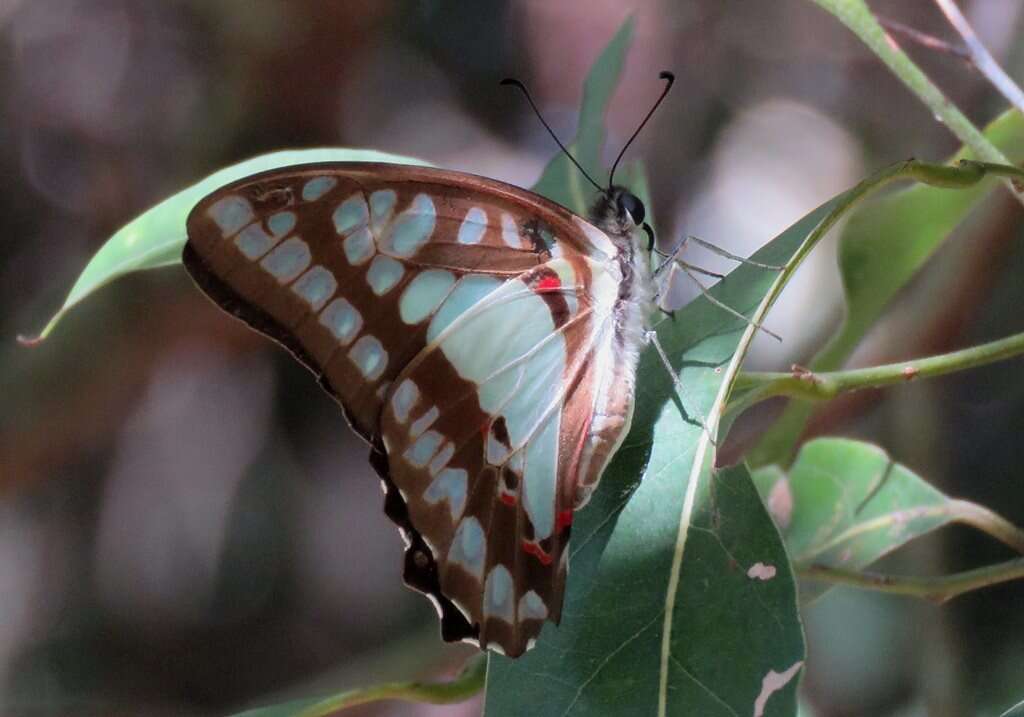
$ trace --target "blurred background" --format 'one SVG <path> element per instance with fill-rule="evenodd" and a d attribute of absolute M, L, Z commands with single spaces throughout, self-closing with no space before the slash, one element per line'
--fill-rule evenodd
<path fill-rule="evenodd" d="M 958 146 L 950 134 L 845 30 L 807 0 L 495 2 L 285 1 L 0 0 L 0 302 L 0 496 L 0 714 L 215 715 L 276 700 L 389 679 L 451 675 L 470 651 L 440 643 L 433 609 L 400 583 L 400 537 L 382 513 L 380 487 L 340 412 L 290 356 L 213 308 L 177 266 L 119 280 L 72 313 L 52 338 L 34 351 L 15 346 L 14 335 L 41 328 L 104 238 L 146 208 L 223 166 L 274 149 L 333 145 L 379 148 L 530 187 L 553 152 L 552 144 L 519 95 L 497 85 L 510 74 L 526 82 L 559 135 L 572 137 L 584 73 L 630 11 L 636 14 L 635 40 L 610 115 L 609 156 L 616 152 L 661 89 L 657 71 L 673 69 L 677 87 L 629 154 L 648 162 L 655 218 L 663 239 L 691 233 L 745 255 L 821 202 L 878 168 L 905 157 L 941 160 Z M 811 658 L 804 688 L 810 715 L 996 715 L 1024 696 L 1024 586 L 1013 584 L 971 595 L 943 607 L 837 590 L 806 613 Z M 812 429 L 872 439 L 948 493 L 983 503 L 1024 524 L 1020 429 L 1024 403 L 1019 361 L 857 397 L 826 408 Z M 1020 205 L 998 194 L 960 228 L 864 343 L 854 362 L 867 365 L 956 348 L 1024 330 Z M 807 359 L 841 318 L 834 248 L 825 244 L 805 268 L 767 322 L 786 342 L 759 342 L 753 365 L 778 370 Z M 952 529 L 887 559 L 884 569 L 920 573 L 960 570 L 1008 558 L 1001 545 Z M 1024 2 L 977 0 L 961 4 L 990 50 L 1019 81 L 1024 77 Z M 980 76 L 955 57 L 908 46 L 912 55 L 976 124 L 985 124 L 1005 107 Z M 951 40 L 953 35 L 930 0 L 874 0 L 878 14 Z M 388 703 L 352 711 L 359 715 L 470 715 L 481 708 L 474 703 L 445 709 Z M 763 427 L 770 409 L 741 425 L 740 440 Z M 719 259 L 695 254 L 689 259 L 713 268 Z"/>

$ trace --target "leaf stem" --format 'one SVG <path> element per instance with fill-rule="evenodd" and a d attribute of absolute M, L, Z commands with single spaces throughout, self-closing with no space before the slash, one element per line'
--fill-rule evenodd
<path fill-rule="evenodd" d="M 946 576 L 926 577 L 902 576 L 846 570 L 818 564 L 814 564 L 798 569 L 798 574 L 805 579 L 820 581 L 880 592 L 916 597 L 938 603 L 943 603 L 967 592 L 1013 580 L 1024 578 L 1024 557 L 1005 562 Z"/>
<path fill-rule="evenodd" d="M 486 672 L 487 659 L 483 652 L 471 658 L 466 664 L 459 675 L 451 681 L 426 683 L 417 681 L 382 683 L 384 684 L 348 690 L 316 702 L 300 712 L 298 717 L 323 717 L 352 706 L 388 699 L 435 704 L 450 704 L 464 701 L 477 693 L 483 688 Z"/>
<path fill-rule="evenodd" d="M 737 378 L 736 390 L 751 392 L 743 394 L 744 407 L 779 395 L 810 401 L 822 401 L 832 399 L 842 394 L 865 389 L 904 383 L 918 379 L 939 376 L 966 369 L 985 365 L 1024 354 L 1024 332 L 1003 339 L 944 354 L 867 368 L 819 373 L 797 367 L 792 372 L 744 372 Z"/>

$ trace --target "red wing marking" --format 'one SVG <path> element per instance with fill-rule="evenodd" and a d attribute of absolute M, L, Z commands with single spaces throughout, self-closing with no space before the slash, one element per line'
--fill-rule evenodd
<path fill-rule="evenodd" d="M 534 556 L 544 565 L 550 565 L 552 562 L 552 556 L 541 548 L 539 544 L 524 539 L 522 542 L 523 551 Z"/>
<path fill-rule="evenodd" d="M 561 529 L 572 525 L 574 512 L 573 509 L 566 509 L 558 512 L 556 516 L 556 531 L 560 531 Z"/>
<path fill-rule="evenodd" d="M 554 274 L 549 274 L 540 279 L 537 283 L 536 288 L 541 291 L 556 290 L 561 287 L 561 282 L 558 276 Z"/>

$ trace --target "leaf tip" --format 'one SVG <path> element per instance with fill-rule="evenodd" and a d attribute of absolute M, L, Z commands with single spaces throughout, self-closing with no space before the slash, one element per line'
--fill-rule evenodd
<path fill-rule="evenodd" d="M 63 312 L 62 310 L 50 320 L 42 330 L 36 334 L 17 334 L 16 340 L 19 345 L 26 348 L 35 348 L 45 341 L 49 336 Z"/>
<path fill-rule="evenodd" d="M 45 339 L 45 335 L 41 333 L 33 336 L 32 335 L 20 334 L 17 335 L 16 340 L 19 345 L 28 348 L 33 348 L 42 343 Z"/>

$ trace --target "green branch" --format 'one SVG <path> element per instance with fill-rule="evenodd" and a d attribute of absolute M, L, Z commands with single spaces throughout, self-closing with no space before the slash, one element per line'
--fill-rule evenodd
<path fill-rule="evenodd" d="M 877 388 L 950 373 L 984 365 L 1024 354 L 1024 332 L 999 340 L 969 348 L 936 356 L 860 369 L 818 373 L 805 369 L 794 368 L 793 372 L 751 372 L 742 374 L 737 378 L 736 389 L 743 392 L 744 407 L 773 397 L 784 396 L 809 401 L 822 401 L 832 399 L 842 394 L 870 388 Z"/>
<path fill-rule="evenodd" d="M 826 582 L 880 592 L 916 597 L 938 603 L 943 603 L 967 592 L 1017 579 L 1024 578 L 1024 557 L 1002 563 L 946 576 L 928 577 L 898 576 L 867 572 L 854 571 L 814 564 L 797 570 L 801 578 Z"/>

